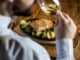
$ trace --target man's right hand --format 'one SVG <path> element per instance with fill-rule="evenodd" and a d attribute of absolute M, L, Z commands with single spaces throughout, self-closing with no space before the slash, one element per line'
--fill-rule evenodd
<path fill-rule="evenodd" d="M 57 19 L 55 25 L 55 29 L 54 27 L 55 31 L 56 37 L 58 39 L 68 38 L 66 39 L 73 39 L 75 35 L 77 29 L 75 24 L 71 18 L 70 19 L 69 15 L 62 13 L 59 9 L 57 12 L 57 18 L 56 16 Z"/>

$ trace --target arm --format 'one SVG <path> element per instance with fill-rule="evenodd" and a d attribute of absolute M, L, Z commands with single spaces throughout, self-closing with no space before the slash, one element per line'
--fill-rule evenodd
<path fill-rule="evenodd" d="M 63 39 L 56 39 L 56 43 L 57 55 L 57 60 L 74 60 L 73 47 L 73 41 L 74 40 L 65 38 Z"/>
<path fill-rule="evenodd" d="M 9 31 L 10 32 L 7 27 L 8 27 L 8 25 L 10 22 L 10 18 L 8 17 L 0 16 L 0 60 L 9 60 L 9 58 L 6 50 L 5 49 L 4 42 L 3 44 L 3 39 L 7 39 L 5 38 L 9 33 L 10 35 Z"/>
<path fill-rule="evenodd" d="M 57 18 L 55 26 L 56 42 L 57 56 L 57 60 L 74 60 L 73 49 L 73 39 L 75 35 L 76 31 L 76 26 L 72 19 L 66 14 L 64 14 L 60 11 L 57 11 Z"/>
<path fill-rule="evenodd" d="M 48 53 L 44 47 L 43 47 L 39 44 L 34 41 L 28 36 L 20 36 L 17 34 L 13 32 L 13 38 L 16 39 L 17 39 L 17 40 L 21 45 L 21 46 L 25 47 L 23 48 L 24 52 L 27 52 L 23 54 L 25 55 L 24 56 L 25 60 L 27 59 L 30 60 L 50 60 L 50 55 L 49 57 Z M 27 56 L 27 54 L 28 54 L 28 55 Z"/>

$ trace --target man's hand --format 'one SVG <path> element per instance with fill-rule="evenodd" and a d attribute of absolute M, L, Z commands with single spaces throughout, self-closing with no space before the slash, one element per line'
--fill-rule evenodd
<path fill-rule="evenodd" d="M 55 29 L 56 38 L 59 39 L 68 38 L 69 39 L 73 39 L 75 35 L 77 29 L 75 24 L 71 18 L 66 14 L 62 13 L 61 11 L 57 11 L 57 18 L 55 26 L 54 30 Z"/>

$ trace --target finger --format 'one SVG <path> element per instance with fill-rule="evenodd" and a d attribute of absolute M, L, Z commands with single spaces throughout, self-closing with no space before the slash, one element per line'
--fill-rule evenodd
<path fill-rule="evenodd" d="M 60 25 L 61 26 L 66 24 L 66 21 L 63 19 L 62 18 L 60 15 L 57 15 L 57 21 L 58 25 Z"/>
<path fill-rule="evenodd" d="M 70 23 L 74 24 L 74 22 L 71 17 L 67 14 L 64 16 L 66 16 L 69 22 Z"/>
<path fill-rule="evenodd" d="M 60 10 L 57 10 L 57 15 L 61 17 L 62 19 L 66 19 L 65 18 L 63 14 Z"/>
<path fill-rule="evenodd" d="M 66 19 L 67 19 L 67 15 L 69 14 L 63 13 Z"/>
<path fill-rule="evenodd" d="M 60 18 L 60 20 L 64 21 L 64 23 L 68 23 L 68 21 L 66 17 L 65 18 L 65 13 L 63 13 L 59 10 L 58 9 L 57 14 Z"/>
<path fill-rule="evenodd" d="M 57 15 L 56 14 L 55 26 L 57 26 L 61 24 L 61 21 L 59 16 Z"/>
<path fill-rule="evenodd" d="M 71 24 L 72 28 L 73 26 L 75 30 L 76 28 L 77 30 L 76 25 L 72 19 L 67 13 L 66 16 L 69 21 L 69 25 L 68 23 L 69 27 Z M 76 33 L 76 30 L 75 31 Z"/>
<path fill-rule="evenodd" d="M 73 21 L 71 17 L 67 14 L 65 14 L 65 15 L 69 21 Z"/>
<path fill-rule="evenodd" d="M 55 26 L 57 26 L 59 22 L 58 21 L 57 15 L 56 14 Z"/>

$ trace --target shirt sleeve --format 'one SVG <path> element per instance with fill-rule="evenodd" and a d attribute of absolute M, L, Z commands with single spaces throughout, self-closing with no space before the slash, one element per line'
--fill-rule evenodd
<path fill-rule="evenodd" d="M 11 18 L 6 16 L 0 16 L 0 27 L 5 27 L 6 29 L 11 21 Z"/>
<path fill-rule="evenodd" d="M 10 18 L 6 16 L 0 16 L 0 36 L 4 36 L 10 34 L 10 29 L 8 29 L 8 26 L 11 21 L 11 18 Z"/>
<path fill-rule="evenodd" d="M 47 51 L 46 51 L 46 49 L 41 45 L 34 41 L 32 38 L 30 38 L 29 36 L 20 36 L 14 32 L 13 32 L 13 38 L 16 39 L 18 41 L 21 42 L 21 45 L 24 46 L 27 51 L 24 52 L 27 52 L 25 53 L 25 56 L 27 56 L 25 57 L 26 58 L 26 60 L 50 60 L 50 57 Z M 28 55 L 26 55 L 26 53 L 27 53 Z M 26 58 L 27 57 L 27 58 Z"/>
<path fill-rule="evenodd" d="M 0 27 L 0 37 L 5 36 L 11 35 L 11 33 L 12 33 L 10 29 L 2 27 Z"/>
<path fill-rule="evenodd" d="M 73 41 L 74 40 L 65 38 L 63 39 L 56 39 L 56 43 L 57 55 L 57 60 L 76 60 L 74 59 L 73 50 Z"/>

